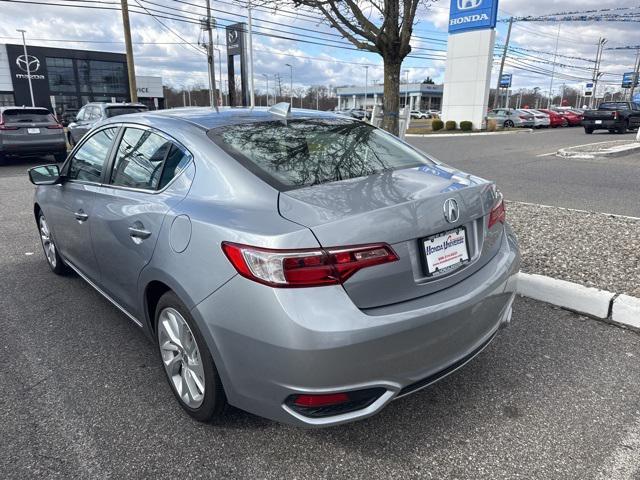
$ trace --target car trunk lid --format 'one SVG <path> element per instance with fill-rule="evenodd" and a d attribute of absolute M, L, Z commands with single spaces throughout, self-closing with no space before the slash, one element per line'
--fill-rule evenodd
<path fill-rule="evenodd" d="M 283 217 L 310 228 L 324 248 L 385 242 L 390 245 L 399 257 L 398 261 L 361 270 L 344 283 L 344 288 L 359 308 L 371 308 L 401 302 L 429 294 L 455 284 L 470 275 L 492 258 L 497 250 L 502 233 L 502 228 L 487 229 L 487 217 L 496 200 L 494 184 L 441 165 L 427 165 L 420 167 L 383 172 L 365 177 L 308 187 L 281 193 L 279 203 L 280 212 Z M 429 273 L 425 263 L 424 240 L 431 236 L 464 228 L 468 249 L 469 261 L 456 269 L 441 273 Z M 456 200 L 459 210 L 459 219 L 451 224 L 445 219 L 444 206 L 448 199 Z"/>

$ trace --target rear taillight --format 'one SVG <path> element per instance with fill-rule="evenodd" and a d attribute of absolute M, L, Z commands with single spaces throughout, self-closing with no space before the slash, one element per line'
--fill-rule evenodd
<path fill-rule="evenodd" d="M 506 220 L 506 208 L 504 203 L 504 199 L 501 195 L 499 199 L 492 209 L 489 216 L 489 221 L 488 226 L 489 230 L 493 226 L 498 223 L 504 223 Z"/>
<path fill-rule="evenodd" d="M 45 128 L 52 129 L 63 129 L 63 126 L 60 124 L 55 124 L 51 125 L 47 125 L 47 127 Z"/>
<path fill-rule="evenodd" d="M 613 114 L 613 118 L 617 120 L 618 118 L 618 113 L 616 110 Z"/>
<path fill-rule="evenodd" d="M 18 127 L 16 126 L 9 126 L 5 125 L 4 121 L 0 118 L 0 130 L 18 130 Z"/>
<path fill-rule="evenodd" d="M 358 246 L 294 250 L 274 250 L 227 242 L 223 242 L 222 249 L 239 274 L 253 281 L 274 287 L 306 287 L 341 284 L 359 270 L 376 265 L 397 261 L 398 257 L 388 244 L 379 244 Z"/>

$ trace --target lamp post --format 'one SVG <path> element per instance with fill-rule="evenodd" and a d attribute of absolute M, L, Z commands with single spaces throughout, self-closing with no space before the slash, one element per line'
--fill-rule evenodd
<path fill-rule="evenodd" d="M 292 109 L 293 107 L 293 86 L 292 88 L 293 82 L 293 69 L 292 65 L 287 63 L 288 64 L 284 64 L 290 68 L 290 103 Z"/>
<path fill-rule="evenodd" d="M 367 109 L 367 100 L 368 94 L 367 90 L 368 86 L 368 70 L 369 66 L 365 66 L 365 77 L 364 98 L 364 107 L 363 109 L 365 113 L 365 122 L 367 119 L 367 113 L 366 115 Z"/>
<path fill-rule="evenodd" d="M 405 110 L 408 106 L 408 100 L 409 80 L 409 72 L 407 69 L 405 72 L 406 76 L 405 89 Z"/>
<path fill-rule="evenodd" d="M 34 97 L 32 83 L 29 58 L 28 57 L 26 44 L 25 35 L 26 31 L 23 29 L 17 29 L 17 31 L 21 33 L 23 41 L 24 57 L 27 74 L 28 81 L 30 93 L 31 103 L 31 107 L 35 107 Z"/>
<path fill-rule="evenodd" d="M 265 77 L 266 81 L 266 100 L 267 108 L 269 105 L 269 88 L 268 75 L 263 73 L 262 75 Z"/>

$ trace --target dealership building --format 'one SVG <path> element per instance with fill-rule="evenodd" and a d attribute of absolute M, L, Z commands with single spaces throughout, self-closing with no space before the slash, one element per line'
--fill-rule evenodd
<path fill-rule="evenodd" d="M 419 83 L 400 84 L 400 108 L 404 108 L 405 102 L 409 105 L 411 110 L 440 110 L 442 104 L 443 86 L 439 85 Z M 383 102 L 383 91 L 384 85 L 371 85 L 366 88 L 362 87 L 338 87 L 336 91 L 338 99 L 338 109 L 342 110 L 355 108 L 360 109 L 366 107 L 370 110 L 374 105 L 381 106 Z"/>
<path fill-rule="evenodd" d="M 128 73 L 125 54 L 106 52 L 31 46 L 27 47 L 27 57 L 25 58 L 23 45 L 0 44 L 0 106 L 15 105 L 31 106 L 31 96 L 29 86 L 29 75 L 31 79 L 35 106 L 48 108 L 60 115 L 69 110 L 76 110 L 89 102 L 127 102 L 131 99 L 128 83 Z M 153 109 L 164 107 L 164 98 L 161 77 L 137 76 L 138 100 Z"/>

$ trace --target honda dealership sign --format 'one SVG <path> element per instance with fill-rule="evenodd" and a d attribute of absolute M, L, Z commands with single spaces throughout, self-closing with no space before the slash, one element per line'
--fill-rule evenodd
<path fill-rule="evenodd" d="M 471 30 L 495 28 L 496 24 L 498 7 L 498 0 L 451 0 L 449 24 L 449 33 L 455 33 L 463 31 Z"/>
<path fill-rule="evenodd" d="M 483 127 L 487 110 L 496 33 L 495 29 L 498 7 L 498 0 L 450 0 L 449 32 L 443 94 L 442 118 L 447 121 L 471 121 L 474 129 L 479 129 Z M 501 81 L 502 87 L 510 84 L 510 77 L 506 74 Z"/>

